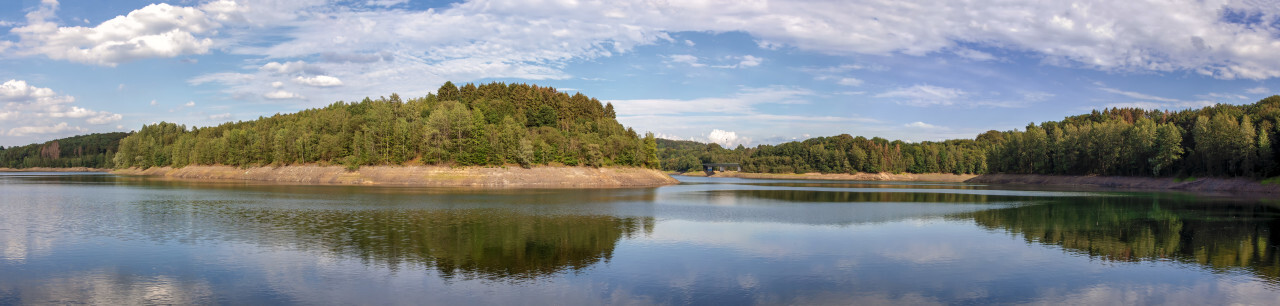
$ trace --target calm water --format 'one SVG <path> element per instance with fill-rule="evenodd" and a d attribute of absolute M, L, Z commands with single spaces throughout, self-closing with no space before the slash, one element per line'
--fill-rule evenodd
<path fill-rule="evenodd" d="M 304 186 L 170 182 L 96 174 L 0 173 L 0 304 L 522 304 L 1263 304 L 1280 304 L 1280 232 L 1280 204 L 1270 200 L 1159 193 L 1024 190 L 967 184 L 889 184 L 684 178 L 685 184 L 652 189 L 590 190 L 463 190 L 384 187 Z"/>

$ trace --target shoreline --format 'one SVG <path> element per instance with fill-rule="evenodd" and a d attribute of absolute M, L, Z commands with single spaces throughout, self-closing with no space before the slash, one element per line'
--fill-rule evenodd
<path fill-rule="evenodd" d="M 792 174 L 747 173 L 729 171 L 717 173 L 709 177 L 726 177 L 750 179 L 836 180 L 863 181 L 926 182 L 939 182 L 1020 185 L 1069 187 L 1110 188 L 1120 189 L 1219 192 L 1280 193 L 1280 184 L 1264 184 L 1255 180 L 1244 178 L 1201 178 L 1180 182 L 1172 178 L 1109 176 L 1070 176 L 1027 174 L 1006 174 L 960 175 L 939 173 L 917 174 L 866 173 L 846 174 L 826 174 L 816 173 Z M 702 172 L 691 172 L 674 174 L 695 177 L 708 177 Z"/>
<path fill-rule="evenodd" d="M 836 180 L 914 182 L 963 182 L 978 176 L 969 174 L 963 175 L 944 173 L 911 174 L 907 173 L 900 174 L 884 173 L 867 173 L 861 172 L 854 174 L 836 173 L 828 174 L 816 173 L 794 174 L 764 173 L 748 173 L 733 171 L 717 172 L 709 177 L 724 177 L 752 179 L 786 179 L 809 180 Z M 700 171 L 677 174 L 694 177 L 708 177 Z"/>
<path fill-rule="evenodd" d="M 1069 176 L 1026 174 L 984 174 L 965 182 L 974 183 L 1024 185 L 1065 186 L 1093 187 L 1150 190 L 1167 190 L 1208 192 L 1280 193 L 1280 184 L 1264 184 L 1255 180 L 1244 178 L 1196 178 L 1192 180 L 1180 182 L 1173 178 L 1106 176 Z"/>
<path fill-rule="evenodd" d="M 249 181 L 294 184 L 323 185 L 369 185 L 392 186 L 514 188 L 610 188 L 655 187 L 680 183 L 657 170 L 640 168 L 539 167 L 526 168 L 516 167 L 458 167 L 436 166 L 365 166 L 356 171 L 348 171 L 342 166 L 299 165 L 295 166 L 238 168 L 230 166 L 187 166 L 182 168 L 156 167 L 146 169 L 130 168 L 110 171 L 116 175 L 142 176 L 191 181 Z"/>
<path fill-rule="evenodd" d="M 61 168 L 39 167 L 33 167 L 31 168 L 0 168 L 0 172 L 111 172 L 111 169 L 99 168 L 77 167 Z"/>

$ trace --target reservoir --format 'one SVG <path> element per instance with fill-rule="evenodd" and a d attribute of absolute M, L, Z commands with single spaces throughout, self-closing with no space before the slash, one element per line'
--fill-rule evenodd
<path fill-rule="evenodd" d="M 490 304 L 547 305 L 870 304 L 1277 304 L 1280 300 L 1280 202 L 1266 197 L 1104 190 L 1060 189 L 954 183 L 894 183 L 677 177 L 683 184 L 639 189 L 465 189 L 365 186 L 319 186 L 171 181 L 93 173 L 0 173 L 0 304 L 340 304 L 457 305 Z"/>

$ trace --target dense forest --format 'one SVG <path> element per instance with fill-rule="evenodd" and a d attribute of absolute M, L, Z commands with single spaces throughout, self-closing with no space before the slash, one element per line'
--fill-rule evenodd
<path fill-rule="evenodd" d="M 65 138 L 38 144 L 5 148 L 0 146 L 0 168 L 62 167 L 110 168 L 114 167 L 112 161 L 121 139 L 126 137 L 129 133 L 117 132 L 84 135 Z"/>
<path fill-rule="evenodd" d="M 1280 96 L 1273 96 L 1248 105 L 1220 104 L 1199 109 L 1172 111 L 1113 108 L 1027 126 L 1022 130 L 989 131 L 968 139 L 916 143 L 844 134 L 749 148 L 741 145 L 731 149 L 714 144 L 653 138 L 651 133 L 642 136 L 618 123 L 612 105 L 580 94 L 571 95 L 536 85 L 494 83 L 459 87 L 447 82 L 434 95 L 402 101 L 398 95 L 349 103 L 340 101 L 322 108 L 209 127 L 193 128 L 166 122 L 146 126 L 132 134 L 117 133 L 86 135 L 0 150 L 0 167 L 140 167 L 202 165 L 260 166 L 300 164 L 341 164 L 353 169 L 363 165 L 500 165 L 641 166 L 681 172 L 699 170 L 702 163 L 740 163 L 747 172 L 780 173 L 850 173 L 863 172 L 980 174 L 999 173 L 1079 175 L 1265 177 L 1280 176 L 1280 165 L 1273 140 L 1280 135 Z"/>
<path fill-rule="evenodd" d="M 882 172 L 982 174 L 987 173 L 1086 175 L 1168 176 L 1229 176 L 1263 178 L 1280 175 L 1280 164 L 1275 153 L 1278 148 L 1271 140 L 1280 135 L 1280 96 L 1273 96 L 1249 105 L 1219 105 L 1180 111 L 1161 111 L 1130 108 L 1114 108 L 1028 126 L 1023 130 L 985 132 L 972 139 L 913 143 L 842 135 L 747 148 L 726 149 L 716 144 L 705 144 L 689 141 L 658 140 L 658 152 L 664 171 L 696 171 L 701 163 L 741 163 L 746 172 L 785 173 L 821 172 L 826 173 Z"/>
<path fill-rule="evenodd" d="M 404 101 L 397 95 L 351 103 L 339 101 L 326 107 L 210 127 L 194 128 L 163 122 L 147 126 L 122 140 L 114 161 L 118 168 L 201 165 L 258 166 L 301 164 L 342 164 L 353 170 L 363 165 L 507 165 L 632 166 L 657 167 L 656 141 L 652 134 L 642 136 L 616 122 L 613 106 L 581 94 L 570 95 L 551 88 L 520 84 L 493 83 L 481 85 L 467 84 L 459 88 L 448 81 L 434 94 Z"/>

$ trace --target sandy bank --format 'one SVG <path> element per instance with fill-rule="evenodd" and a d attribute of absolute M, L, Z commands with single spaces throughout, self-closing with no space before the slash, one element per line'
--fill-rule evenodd
<path fill-rule="evenodd" d="M 59 168 L 35 167 L 31 168 L 23 168 L 19 169 L 9 168 L 0 168 L 0 172 L 107 172 L 111 171 L 110 169 L 94 168 L 81 167 Z"/>
<path fill-rule="evenodd" d="M 792 179 L 815 180 L 840 180 L 863 181 L 916 181 L 939 182 L 963 182 L 976 176 L 977 175 L 961 175 L 937 173 L 921 174 L 913 174 L 905 173 L 901 174 L 881 173 L 832 174 L 813 173 L 797 174 L 755 173 L 750 173 L 729 171 L 717 173 L 710 177 L 730 177 L 756 179 Z M 706 176 L 704 172 L 690 172 L 682 175 L 693 176 Z"/>
<path fill-rule="evenodd" d="M 1166 189 L 1196 191 L 1241 192 L 1280 193 L 1280 185 L 1264 184 L 1250 179 L 1240 178 L 1201 178 L 1185 182 L 1178 182 L 1172 178 L 1127 177 L 1109 176 L 1064 176 L 1020 174 L 985 174 L 966 181 L 972 183 L 1048 185 L 1143 189 Z"/>
<path fill-rule="evenodd" d="M 340 166 L 308 166 L 301 166 L 238 168 L 227 166 L 189 166 L 177 169 L 166 167 L 151 168 L 143 170 L 138 168 L 116 170 L 111 172 L 123 175 L 140 175 L 189 180 L 242 180 L 302 184 L 389 185 L 444 187 L 548 188 L 587 188 L 648 187 L 677 184 L 676 180 L 656 170 L 636 168 L 537 167 L 527 169 L 516 167 L 497 168 L 477 167 L 405 166 L 367 166 L 351 172 Z"/>

